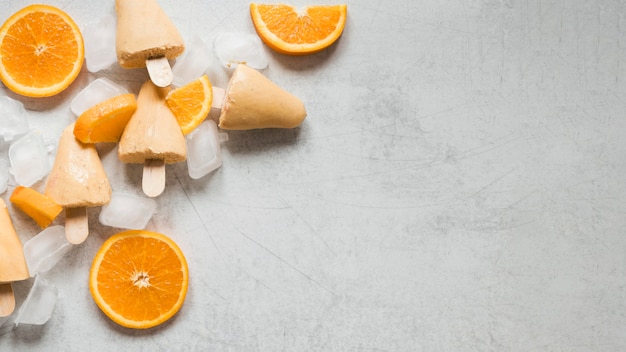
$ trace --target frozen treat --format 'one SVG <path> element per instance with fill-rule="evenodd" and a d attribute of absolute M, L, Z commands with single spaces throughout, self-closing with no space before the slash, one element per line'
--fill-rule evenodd
<path fill-rule="evenodd" d="M 15 308 L 15 299 L 11 282 L 24 280 L 30 277 L 23 250 L 22 244 L 16 232 L 12 222 L 5 202 L 0 197 L 0 317 L 10 316 Z"/>
<path fill-rule="evenodd" d="M 261 73 L 243 64 L 238 64 L 225 91 L 225 95 L 219 120 L 219 127 L 228 130 L 244 130 L 266 128 L 291 128 L 299 126 L 307 115 L 304 105 L 300 99 L 279 87 Z"/>
<path fill-rule="evenodd" d="M 151 81 L 147 81 L 141 87 L 137 101 L 137 109 L 126 126 L 119 143 L 118 156 L 121 161 L 127 163 L 143 163 L 148 159 L 161 159 L 168 163 L 180 162 L 186 160 L 186 148 L 184 136 L 175 117 L 165 102 L 165 97 L 171 89 L 157 87 Z"/>
<path fill-rule="evenodd" d="M 184 52 L 184 42 L 178 30 L 163 10 L 155 0 L 116 0 L 117 27 L 116 38 L 116 51 L 120 66 L 126 68 L 137 68 L 146 67 L 146 60 L 164 57 L 171 60 Z"/>
<path fill-rule="evenodd" d="M 150 81 L 146 81 L 141 88 L 137 100 L 137 109 L 126 126 L 120 140 L 118 148 L 118 156 L 121 161 L 127 163 L 144 163 L 144 173 L 142 182 L 144 193 L 152 197 L 159 195 L 163 190 L 165 180 L 164 164 L 186 161 L 186 144 L 184 136 L 175 116 L 169 108 L 165 100 L 166 95 L 172 89 L 158 87 Z"/>
<path fill-rule="evenodd" d="M 26 262 L 24 255 L 22 244 L 16 232 L 10 217 L 7 206 L 4 200 L 0 198 L 0 283 L 4 283 L 24 280 L 30 277 Z"/>
<path fill-rule="evenodd" d="M 109 181 L 94 144 L 85 144 L 76 139 L 73 133 L 74 127 L 73 123 L 65 128 L 60 138 L 55 160 L 46 185 L 44 194 L 65 208 L 65 228 L 68 241 L 73 244 L 83 243 L 88 234 L 87 215 L 86 211 L 87 207 L 101 206 L 110 202 L 112 190 Z"/>
<path fill-rule="evenodd" d="M 66 208 L 87 207 L 100 206 L 109 203 L 112 192 L 109 181 L 94 144 L 86 144 L 77 140 L 73 133 L 74 123 L 65 128 L 60 138 L 55 160 L 46 185 L 45 194 L 58 204 Z"/>

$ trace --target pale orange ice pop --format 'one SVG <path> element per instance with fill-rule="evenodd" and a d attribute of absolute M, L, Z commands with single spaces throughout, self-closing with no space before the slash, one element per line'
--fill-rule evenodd
<path fill-rule="evenodd" d="M 116 0 L 117 27 L 116 32 L 116 51 L 119 64 L 124 68 L 138 68 L 147 67 L 150 77 L 156 85 L 163 87 L 170 86 L 173 76 L 168 60 L 181 55 L 185 49 L 184 42 L 176 27 L 164 11 L 155 0 Z"/>
<path fill-rule="evenodd" d="M 165 184 L 165 164 L 185 161 L 187 153 L 185 139 L 181 129 L 175 117 L 165 101 L 165 96 L 172 89 L 159 87 L 147 80 L 141 87 L 137 100 L 137 109 L 126 126 L 120 140 L 118 147 L 118 156 L 121 161 L 127 163 L 144 163 L 142 187 L 145 194 L 150 197 L 156 197 L 163 192 Z"/>
<path fill-rule="evenodd" d="M 54 163 L 46 184 L 45 195 L 65 208 L 65 229 L 68 242 L 75 244 L 81 244 L 87 237 L 89 232 L 87 218 L 87 207 L 92 207 L 104 205 L 110 201 L 112 191 L 109 181 L 94 144 L 85 144 L 76 139 L 73 133 L 74 123 L 64 129 L 60 138 Z"/>
<path fill-rule="evenodd" d="M 5 201 L 0 198 L 0 317 L 5 317 L 10 315 L 15 308 L 15 300 L 11 282 L 24 280 L 30 277 L 29 272 L 24 255 L 22 244 L 16 232 L 10 217 Z"/>
<path fill-rule="evenodd" d="M 222 92 L 214 87 L 214 95 L 218 97 L 221 93 L 225 95 L 221 104 L 219 98 L 213 98 L 222 109 L 219 118 L 219 127 L 228 130 L 244 130 L 266 128 L 294 128 L 301 124 L 307 114 L 304 105 L 300 99 L 280 87 L 256 70 L 244 64 L 238 64 L 230 79 L 226 90 Z"/>

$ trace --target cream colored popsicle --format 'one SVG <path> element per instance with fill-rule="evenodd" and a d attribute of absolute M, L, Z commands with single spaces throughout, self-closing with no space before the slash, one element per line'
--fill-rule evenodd
<path fill-rule="evenodd" d="M 301 100 L 278 86 L 258 71 L 243 64 L 239 64 L 233 74 L 225 91 L 219 119 L 219 127 L 228 130 L 244 130 L 266 128 L 291 128 L 299 126 L 306 116 L 306 110 Z M 215 90 L 216 95 L 220 94 L 219 90 Z"/>
<path fill-rule="evenodd" d="M 127 163 L 144 163 L 144 170 L 142 184 L 144 194 L 154 198 L 163 192 L 165 184 L 165 164 L 180 162 L 186 160 L 186 144 L 184 136 L 178 122 L 165 101 L 165 97 L 171 89 L 158 87 L 150 81 L 146 81 L 142 86 L 137 99 L 137 109 L 129 121 L 121 137 L 118 147 L 118 156 L 121 161 Z"/>
<path fill-rule="evenodd" d="M 91 207 L 105 205 L 110 201 L 112 192 L 109 181 L 94 144 L 85 144 L 76 139 L 73 133 L 74 123 L 65 128 L 60 138 L 55 160 L 46 185 L 45 194 L 57 203 L 65 208 L 65 228 L 68 241 L 74 244 L 82 243 L 88 235 L 87 207 Z"/>
<path fill-rule="evenodd" d="M 138 68 L 147 67 L 151 78 L 156 85 L 163 87 L 170 85 L 173 75 L 168 60 L 176 57 L 183 53 L 185 47 L 182 37 L 173 23 L 155 0 L 116 0 L 117 27 L 116 38 L 116 52 L 120 66 L 124 68 Z"/>
<path fill-rule="evenodd" d="M 24 255 L 22 244 L 16 232 L 10 217 L 5 201 L 0 198 L 0 317 L 5 317 L 10 315 L 13 311 L 15 307 L 15 300 L 11 282 L 24 280 L 30 277 L 26 262 Z"/>

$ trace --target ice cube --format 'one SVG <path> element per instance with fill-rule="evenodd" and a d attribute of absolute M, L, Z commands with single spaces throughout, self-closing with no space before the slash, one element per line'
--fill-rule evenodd
<path fill-rule="evenodd" d="M 224 133 L 218 133 L 217 124 L 212 120 L 206 120 L 186 136 L 187 150 L 187 163 L 189 176 L 194 179 L 198 179 L 219 168 L 222 164 L 221 148 L 220 143 L 226 141 L 229 137 Z"/>
<path fill-rule="evenodd" d="M 258 70 L 266 69 L 269 62 L 260 39 L 257 35 L 231 32 L 223 32 L 217 34 L 213 42 L 215 52 L 222 66 L 226 68 L 231 68 L 240 63 L 244 63 L 249 66 Z"/>
<path fill-rule="evenodd" d="M 78 117 L 85 111 L 95 105 L 108 99 L 119 95 L 128 93 L 127 89 L 106 78 L 102 77 L 93 81 L 77 94 L 70 104 L 70 109 L 74 115 Z"/>
<path fill-rule="evenodd" d="M 86 65 L 89 72 L 96 72 L 108 68 L 117 61 L 115 45 L 116 45 L 116 18 L 112 15 L 107 15 L 94 22 L 87 24 L 82 31 L 84 40 Z"/>
<path fill-rule="evenodd" d="M 47 228 L 26 242 L 23 248 L 25 257 L 31 276 L 35 276 L 36 274 L 49 271 L 58 261 L 64 257 L 67 252 L 74 247 L 66 240 L 65 229 L 63 226 L 55 225 Z"/>
<path fill-rule="evenodd" d="M 144 229 L 155 211 L 157 205 L 155 200 L 149 198 L 121 192 L 113 192 L 109 203 L 102 207 L 99 217 L 100 223 L 107 226 L 129 229 Z"/>
<path fill-rule="evenodd" d="M 49 155 L 50 150 L 44 141 L 42 134 L 39 130 L 33 129 L 19 139 L 13 142 L 9 148 L 10 173 L 14 176 L 16 182 L 20 185 L 29 187 L 46 176 L 50 172 L 51 166 Z"/>
<path fill-rule="evenodd" d="M 192 40 L 187 47 L 184 54 L 179 59 L 178 57 L 172 69 L 173 73 L 173 79 L 172 84 L 178 87 L 182 86 L 192 81 L 201 77 L 205 72 L 211 63 L 212 57 L 210 50 L 204 42 L 198 36 L 194 36 Z"/>
<path fill-rule="evenodd" d="M 0 96 L 0 135 L 3 136 L 5 141 L 11 141 L 16 137 L 25 134 L 30 129 L 25 115 L 25 109 L 22 103 L 7 96 Z"/>
<path fill-rule="evenodd" d="M 8 187 L 9 171 L 9 161 L 5 158 L 0 158 L 0 194 L 5 193 Z"/>
<path fill-rule="evenodd" d="M 32 286 L 25 300 L 22 304 L 17 313 L 15 320 L 15 325 L 23 324 L 38 325 L 44 325 L 50 318 L 58 297 L 58 289 L 40 275 L 36 275 Z"/>

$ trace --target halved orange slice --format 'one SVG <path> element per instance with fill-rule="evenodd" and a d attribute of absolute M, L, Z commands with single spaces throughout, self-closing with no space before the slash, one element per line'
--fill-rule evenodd
<path fill-rule="evenodd" d="M 212 87 L 207 75 L 203 76 L 181 87 L 175 89 L 169 92 L 165 99 L 167 104 L 177 120 L 182 130 L 185 135 L 189 133 L 205 120 L 211 108 L 212 100 Z"/>
<path fill-rule="evenodd" d="M 347 12 L 347 5 L 326 5 L 308 6 L 300 11 L 293 6 L 281 4 L 262 4 L 250 3 L 250 10 L 251 16 L 255 30 L 266 45 L 281 53 L 293 55 L 302 55 L 316 53 L 326 48 L 335 42 L 341 35 L 346 24 Z"/>
<path fill-rule="evenodd" d="M 137 102 L 133 93 L 122 94 L 106 100 L 93 106 L 81 114 L 76 121 L 73 132 L 76 138 L 84 143 L 111 142 L 118 142 L 123 132 L 126 125 L 137 108 Z"/>
<path fill-rule="evenodd" d="M 50 225 L 54 220 L 62 211 L 64 208 L 45 195 L 31 188 L 22 186 L 17 186 L 14 190 L 10 197 L 11 202 L 30 217 L 43 229 Z"/>

